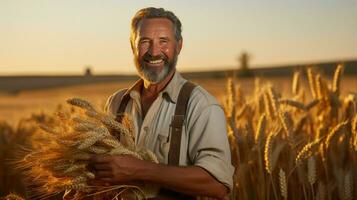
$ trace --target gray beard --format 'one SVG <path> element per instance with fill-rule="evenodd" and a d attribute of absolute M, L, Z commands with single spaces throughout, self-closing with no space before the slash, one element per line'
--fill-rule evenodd
<path fill-rule="evenodd" d="M 157 71 L 146 67 L 146 63 L 144 61 L 140 62 L 139 62 L 137 58 L 135 58 L 135 63 L 139 76 L 143 79 L 153 84 L 156 84 L 162 81 L 174 70 L 176 66 L 178 54 L 177 56 L 175 51 L 175 55 L 172 61 L 173 62 L 165 62 L 163 69 L 158 73 Z"/>

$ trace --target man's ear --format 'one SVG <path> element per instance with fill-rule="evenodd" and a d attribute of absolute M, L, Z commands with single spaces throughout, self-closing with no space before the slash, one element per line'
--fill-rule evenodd
<path fill-rule="evenodd" d="M 133 47 L 133 43 L 130 39 L 130 43 L 133 54 L 135 54 L 134 45 Z"/>
<path fill-rule="evenodd" d="M 179 55 L 181 50 L 182 49 L 183 43 L 183 38 L 181 38 L 178 42 L 176 47 L 177 49 L 176 50 Z"/>

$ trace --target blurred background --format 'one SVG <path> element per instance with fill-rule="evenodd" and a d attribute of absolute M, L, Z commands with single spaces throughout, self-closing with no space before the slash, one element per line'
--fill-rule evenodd
<path fill-rule="evenodd" d="M 307 66 L 311 66 L 324 73 L 330 79 L 337 64 L 342 62 L 345 66 L 343 83 L 343 93 L 356 92 L 357 58 L 357 1 L 320 0 L 312 1 L 307 0 L 293 1 L 288 0 L 266 1 L 253 0 L 249 1 L 234 0 L 216 1 L 212 0 L 202 1 L 183 0 L 179 1 L 83 0 L 54 0 L 50 1 L 40 0 L 29 1 L 25 0 L 0 0 L 0 120 L 9 125 L 15 127 L 23 120 L 55 109 L 70 97 L 79 97 L 87 99 L 102 107 L 110 94 L 131 84 L 137 79 L 129 39 L 131 18 L 139 9 L 150 6 L 161 7 L 173 11 L 179 18 L 183 25 L 184 46 L 179 58 L 177 69 L 187 78 L 203 86 L 221 101 L 225 92 L 226 78 L 235 75 L 244 92 L 249 92 L 254 86 L 255 77 L 271 82 L 281 91 L 289 92 L 292 74 L 296 70 L 303 70 Z M 0 196 L 9 191 L 11 186 L 2 182 L 0 186 Z M 6 171 L 0 169 L 0 178 L 5 177 Z"/>
<path fill-rule="evenodd" d="M 1 0 L 0 5 L 0 22 L 1 26 L 0 41 L 0 118 L 16 123 L 18 117 L 22 117 L 28 113 L 46 106 L 52 107 L 72 95 L 82 95 L 102 104 L 110 93 L 131 83 L 137 78 L 129 41 L 131 17 L 141 8 L 150 6 L 163 7 L 174 12 L 182 20 L 183 30 L 184 46 L 179 58 L 177 67 L 180 72 L 184 72 L 186 77 L 203 82 L 210 78 L 223 79 L 232 71 L 241 69 L 250 70 L 239 74 L 252 75 L 290 77 L 294 68 L 298 66 L 317 65 L 324 64 L 325 71 L 331 72 L 337 63 L 343 62 L 347 66 L 345 74 L 352 74 L 356 67 L 357 53 L 357 1 L 344 1 L 320 0 L 311 2 L 307 0 L 295 1 L 278 0 L 273 2 L 267 1 L 204 1 L 148 1 L 110 0 L 104 2 L 97 0 L 28 1 L 22 0 Z M 217 95 L 215 90 L 221 88 L 219 80 L 215 85 L 206 87 Z M 21 109 L 21 114 L 12 112 Z"/>

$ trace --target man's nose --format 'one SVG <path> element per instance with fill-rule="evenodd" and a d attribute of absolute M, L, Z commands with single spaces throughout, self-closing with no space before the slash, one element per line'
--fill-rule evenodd
<path fill-rule="evenodd" d="M 161 54 L 160 46 L 158 42 L 152 42 L 152 44 L 150 46 L 149 52 L 151 56 L 157 56 Z"/>

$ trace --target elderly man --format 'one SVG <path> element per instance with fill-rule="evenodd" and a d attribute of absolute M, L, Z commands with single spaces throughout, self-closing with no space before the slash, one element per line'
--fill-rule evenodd
<path fill-rule="evenodd" d="M 158 158 L 160 164 L 140 160 L 130 156 L 96 156 L 91 159 L 91 164 L 95 172 L 97 180 L 113 184 L 140 181 L 157 184 L 162 187 L 156 199 L 176 199 L 192 199 L 196 196 L 206 196 L 221 199 L 229 192 L 233 185 L 232 177 L 234 168 L 231 164 L 230 151 L 227 136 L 225 117 L 223 110 L 214 97 L 202 88 L 194 85 L 184 79 L 176 70 L 176 63 L 183 44 L 181 33 L 181 22 L 172 12 L 159 8 L 149 8 L 140 9 L 132 19 L 130 40 L 135 63 L 140 79 L 131 88 L 118 91 L 108 98 L 106 110 L 113 118 L 123 113 L 129 114 L 134 121 L 136 140 L 137 145 L 148 149 L 154 152 Z"/>

